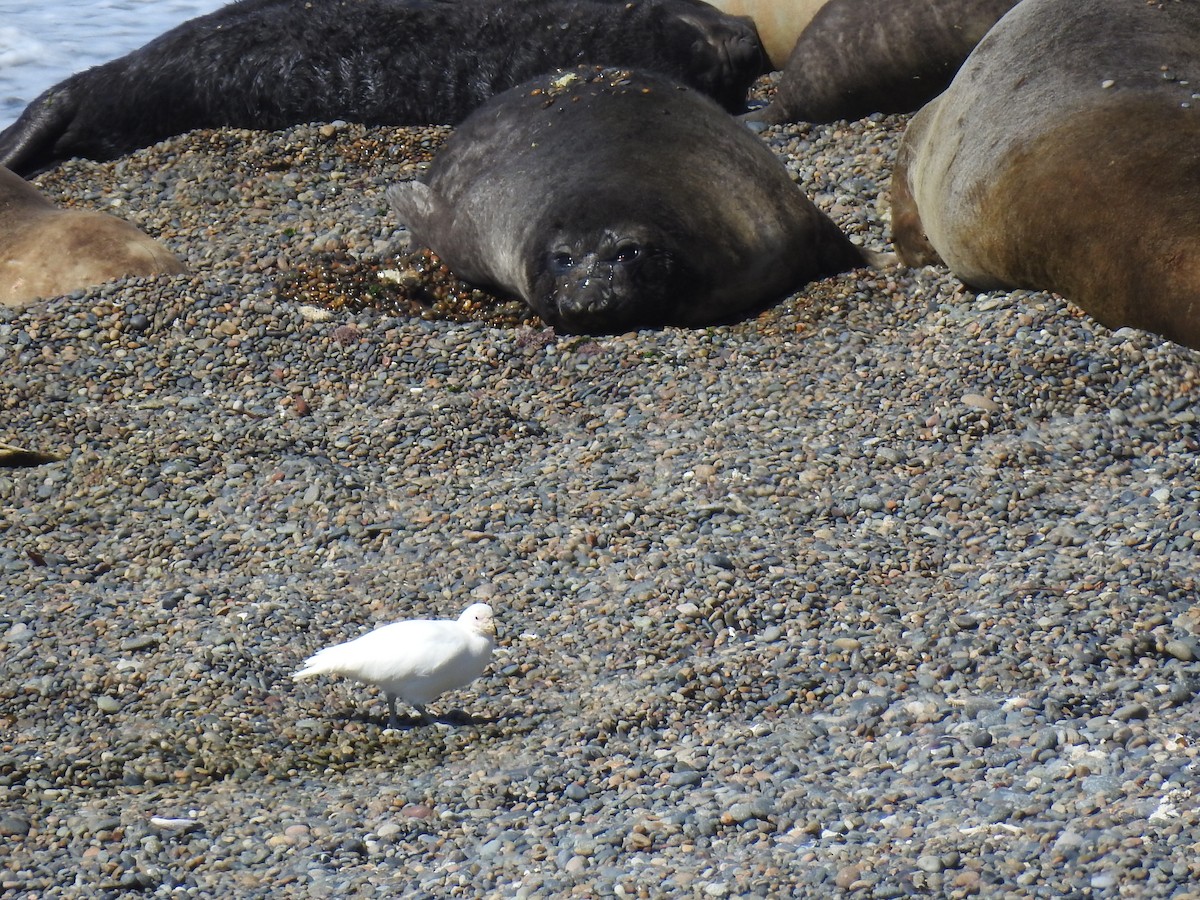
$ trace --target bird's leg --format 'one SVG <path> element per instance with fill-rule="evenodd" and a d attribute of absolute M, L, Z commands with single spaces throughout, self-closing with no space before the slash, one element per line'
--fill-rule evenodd
<path fill-rule="evenodd" d="M 427 724 L 430 722 L 430 718 L 425 707 L 425 706 L 413 704 L 419 716 L 421 724 Z"/>
<path fill-rule="evenodd" d="M 389 715 L 387 729 L 398 729 L 398 720 L 396 712 L 396 698 L 393 694 L 385 692 L 385 696 L 387 701 L 389 711 Z"/>

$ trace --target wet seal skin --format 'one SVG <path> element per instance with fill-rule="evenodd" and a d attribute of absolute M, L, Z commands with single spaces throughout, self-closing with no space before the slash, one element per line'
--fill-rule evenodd
<path fill-rule="evenodd" d="M 911 266 L 943 262 L 966 284 L 979 290 L 1025 288 L 1059 292 L 1109 328 L 1133 326 L 1200 348 L 1200 66 L 1200 4 L 1175 2 L 1155 4 L 1125 0 L 1025 0 L 995 26 L 968 59 L 948 89 L 913 117 L 898 151 L 892 186 L 894 241 L 901 260 Z"/>
<path fill-rule="evenodd" d="M 749 86 L 769 65 L 751 20 L 727 15 L 698 0 L 251 0 L 241 0 L 176 27 L 128 55 L 74 75 L 38 96 L 0 137 L 0 163 L 26 177 L 73 156 L 106 161 L 187 130 L 225 126 L 273 130 L 301 123 L 342 120 L 375 125 L 456 124 L 487 98 L 553 68 L 588 63 L 636 67 L 661 72 L 709 94 L 731 111 L 742 111 Z"/>
<path fill-rule="evenodd" d="M 126 276 L 145 276 L 185 272 L 182 262 L 163 245 L 123 219 L 101 212 L 57 208 L 32 185 L 9 170 L 0 166 L 0 304 L 11 307 L 23 307 L 39 299 L 50 298 Z"/>
<path fill-rule="evenodd" d="M 699 325 L 732 319 L 792 292 L 810 280 L 868 264 L 868 258 L 792 182 L 784 166 L 757 137 L 707 97 L 663 77 L 621 69 L 580 68 L 546 75 L 492 99 L 463 122 L 433 161 L 425 181 L 404 182 L 388 191 L 399 220 L 411 230 L 416 245 L 432 249 L 459 277 L 500 293 L 521 298 L 548 323 L 562 330 L 595 333 L 666 324 Z"/>

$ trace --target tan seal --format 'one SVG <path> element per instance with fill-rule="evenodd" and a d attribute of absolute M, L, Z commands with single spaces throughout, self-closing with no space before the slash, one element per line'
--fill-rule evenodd
<path fill-rule="evenodd" d="M 53 297 L 122 277 L 182 273 L 185 269 L 181 261 L 164 246 L 129 223 L 106 213 L 58 208 L 21 177 L 0 166 L 0 304 L 22 308 L 37 299 Z"/>
<path fill-rule="evenodd" d="M 1025 0 L 997 24 L 967 60 L 949 89 L 914 116 L 899 148 L 892 186 L 894 240 L 902 262 L 914 265 L 943 261 L 965 284 L 978 289 L 1021 288 L 1057 291 L 1109 327 L 1134 326 L 1200 348 L 1200 47 L 1200 4 L 1189 2 L 1146 3 L 1141 0 Z"/>

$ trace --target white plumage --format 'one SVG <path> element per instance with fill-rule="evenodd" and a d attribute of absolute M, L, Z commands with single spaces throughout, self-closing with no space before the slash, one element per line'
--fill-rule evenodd
<path fill-rule="evenodd" d="M 386 625 L 356 639 L 323 649 L 306 660 L 304 667 L 291 676 L 297 680 L 328 674 L 342 675 L 379 686 L 385 693 L 389 710 L 388 728 L 397 727 L 395 703 L 397 697 L 415 708 L 423 720 L 427 717 L 425 706 L 443 692 L 464 686 L 482 674 L 492 656 L 496 632 L 493 612 L 486 603 L 471 604 L 456 620 L 406 620 Z"/>

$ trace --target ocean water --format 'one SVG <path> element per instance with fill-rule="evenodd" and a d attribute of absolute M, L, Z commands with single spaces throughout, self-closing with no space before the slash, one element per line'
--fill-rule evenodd
<path fill-rule="evenodd" d="M 71 74 L 123 55 L 186 20 L 212 11 L 224 5 L 229 0 L 41 0 L 0 0 L 0 130 L 12 123 L 29 102 L 42 92 Z"/>

